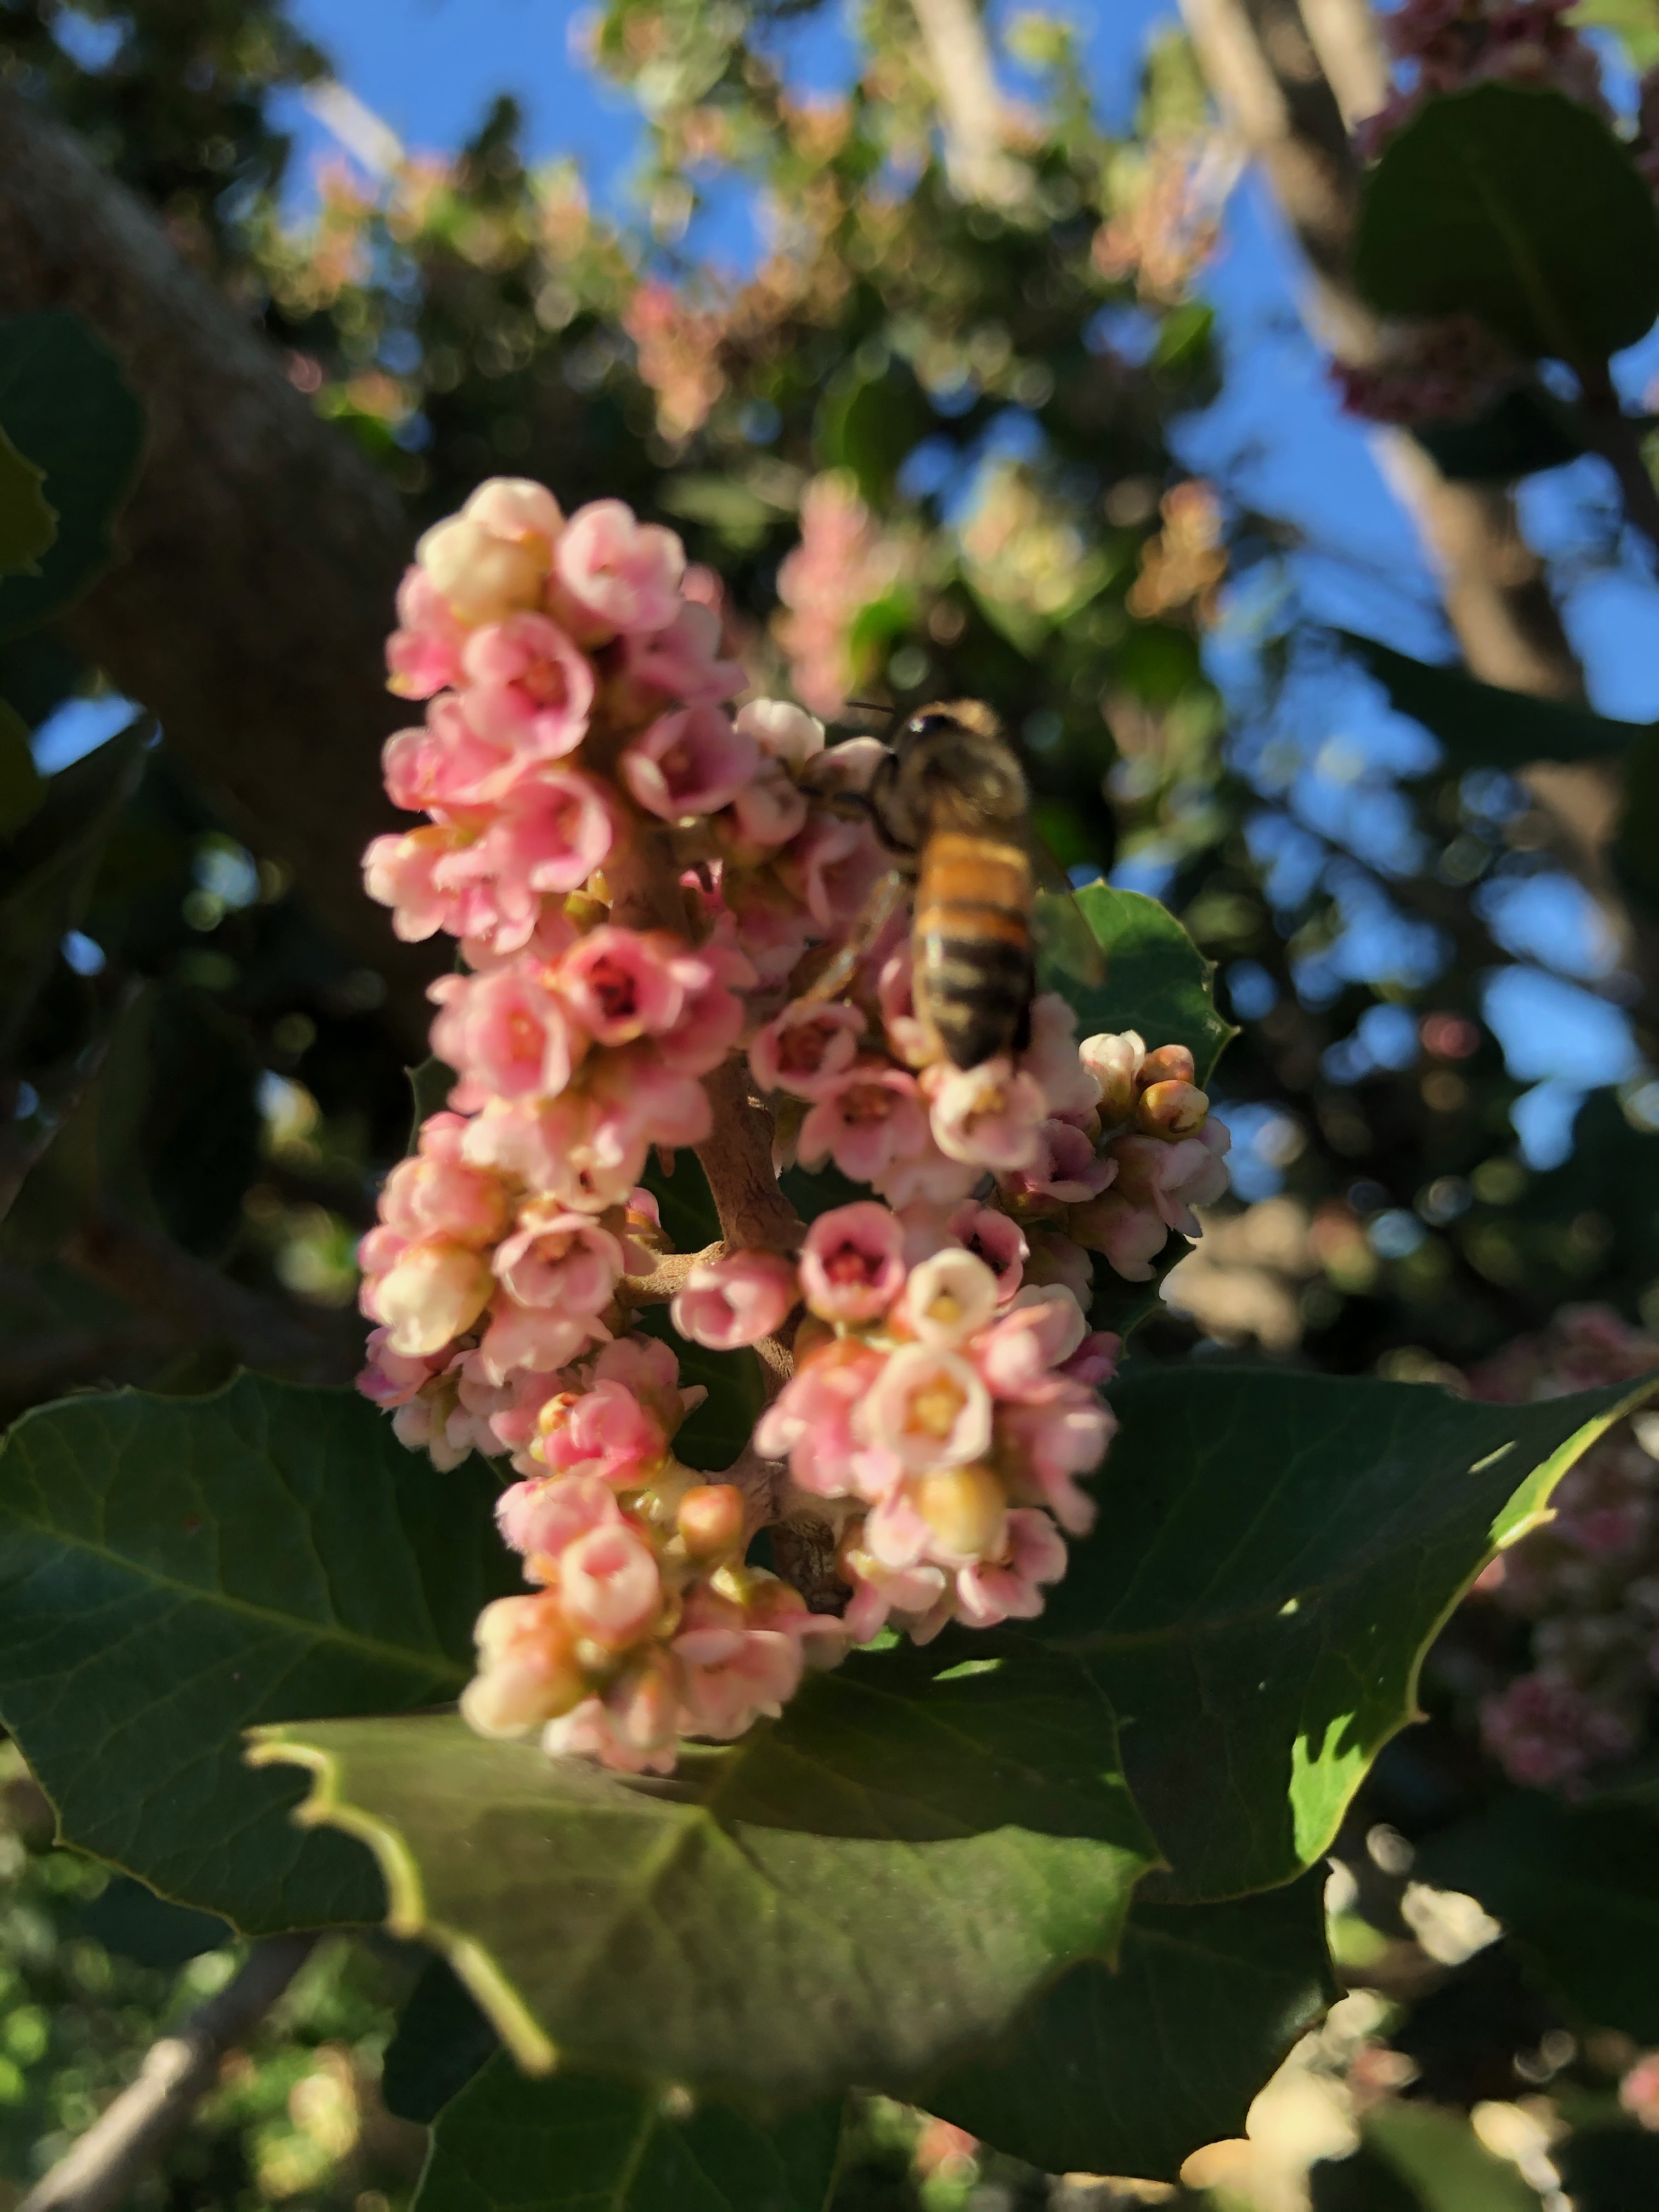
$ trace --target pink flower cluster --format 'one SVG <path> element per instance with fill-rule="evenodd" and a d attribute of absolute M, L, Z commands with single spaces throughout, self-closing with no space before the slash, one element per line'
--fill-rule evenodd
<path fill-rule="evenodd" d="M 1408 82 L 1395 90 L 1384 107 L 1361 127 L 1361 150 L 1372 158 L 1431 96 L 1459 91 L 1488 80 L 1556 88 L 1604 115 L 1607 113 L 1595 52 L 1567 20 L 1575 0 L 1404 0 L 1404 4 L 1382 17 L 1381 28 L 1393 58 L 1407 66 Z"/>
<path fill-rule="evenodd" d="M 1552 1518 L 1495 1560 L 1477 1583 L 1468 1629 L 1452 1632 L 1439 1662 L 1472 1699 L 1485 1747 L 1515 1782 L 1572 1793 L 1598 1768 L 1634 1754 L 1650 1732 L 1659 1659 L 1659 1442 L 1648 1417 L 1639 1414 L 1613 1428 L 1587 1451 L 1556 1486 Z M 1587 1305 L 1565 1308 L 1541 1335 L 1519 1340 L 1470 1377 L 1477 1395 L 1500 1401 L 1532 1399 L 1638 1378 L 1659 1367 L 1659 1340 L 1630 1328 L 1607 1308 Z M 1494 1663 L 1474 1633 L 1490 1607 L 1525 1626 L 1528 1663 L 1517 1674 Z"/>
<path fill-rule="evenodd" d="M 845 940 L 885 861 L 867 821 L 843 805 L 884 757 L 874 738 L 824 750 L 823 727 L 798 707 L 764 699 L 727 711 L 744 678 L 723 653 L 714 580 L 687 570 L 678 538 L 605 500 L 566 517 L 540 485 L 496 479 L 420 541 L 387 653 L 394 690 L 426 702 L 422 720 L 386 746 L 387 791 L 423 823 L 369 847 L 365 873 L 402 936 L 458 938 L 462 962 L 433 985 L 432 1049 L 455 1080 L 390 1177 L 362 1253 L 363 1310 L 375 1324 L 360 1388 L 443 1468 L 474 1451 L 512 1460 L 500 1518 L 530 1587 L 482 1616 L 468 1719 L 625 1771 L 667 1771 L 682 1734 L 726 1740 L 783 1705 L 809 1661 L 831 1663 L 895 1613 L 915 1635 L 1034 1614 L 1092 1511 L 1077 1481 L 1099 1462 L 1113 1424 L 1094 1387 L 1109 1375 L 1116 1341 L 1086 1332 L 1093 1251 L 1133 1280 L 1224 1185 L 1227 1139 L 1180 1047 L 1149 1052 L 1133 1033 L 1078 1040 L 1064 1000 L 1038 999 L 1025 1051 L 966 1072 L 944 1062 L 914 1006 L 903 920 L 862 960 L 841 1000 L 799 994 Z M 878 1195 L 800 1227 L 787 1206 L 758 1205 L 757 1246 L 671 1255 L 644 1177 L 652 1154 L 721 1153 L 709 1079 L 742 1073 L 776 1106 L 775 1171 L 829 1162 Z M 795 1367 L 726 1482 L 696 1475 L 674 1456 L 676 1432 L 702 1393 L 681 1389 L 674 1354 L 634 1327 L 640 1305 L 666 1301 L 679 1338 L 722 1352 L 795 1334 Z M 744 1562 L 756 1526 L 791 1506 L 838 1528 L 846 1614 L 814 1615 L 793 1588 Z M 765 1109 L 726 1082 L 723 1110 L 765 1152 Z"/>
<path fill-rule="evenodd" d="M 1149 1051 L 1136 1033 L 1102 1034 L 1077 1043 L 1073 1011 L 1058 994 L 1042 994 L 1031 1005 L 1031 1041 L 1024 1054 L 963 1071 L 935 1059 L 913 999 L 908 936 L 877 961 L 876 985 L 864 1003 L 795 1000 L 757 1034 L 750 1048 L 750 1069 L 760 1088 L 798 1100 L 793 1150 L 809 1170 L 826 1161 L 906 1211 L 949 1210 L 993 1177 L 997 1205 L 1034 1233 L 1041 1279 L 1063 1282 L 1086 1304 L 1095 1250 L 1127 1279 L 1146 1280 L 1170 1232 L 1200 1233 L 1194 1206 L 1212 1203 L 1225 1191 L 1231 1135 L 1196 1085 L 1194 1058 L 1183 1046 Z"/>
<path fill-rule="evenodd" d="M 862 678 L 851 642 L 854 625 L 865 607 L 880 599 L 898 584 L 905 568 L 902 547 L 883 531 L 860 497 L 850 475 L 835 471 L 812 479 L 800 500 L 800 540 L 779 568 L 778 590 L 786 611 L 775 622 L 778 641 L 789 659 L 792 681 L 799 696 L 820 715 L 837 715 Z"/>
<path fill-rule="evenodd" d="M 1010 1217 L 968 1201 L 941 1221 L 922 1208 L 906 1217 L 872 1200 L 821 1214 L 808 1231 L 799 1273 L 810 1317 L 796 1334 L 796 1371 L 757 1426 L 755 1446 L 764 1455 L 785 1460 L 799 1490 L 837 1507 L 842 1576 L 853 1591 L 843 1620 L 852 1639 L 864 1642 L 896 1614 L 916 1641 L 927 1641 L 953 1617 L 979 1628 L 1040 1613 L 1043 1588 L 1064 1575 L 1067 1553 L 1059 1529 L 1086 1534 L 1094 1509 L 1076 1482 L 1100 1462 L 1115 1424 L 1094 1388 L 1113 1372 L 1119 1340 L 1091 1333 L 1075 1296 L 1065 1285 L 1023 1283 L 1028 1246 Z"/>

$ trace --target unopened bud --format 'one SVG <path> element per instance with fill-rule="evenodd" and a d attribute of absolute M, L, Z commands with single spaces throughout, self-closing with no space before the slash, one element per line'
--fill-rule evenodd
<path fill-rule="evenodd" d="M 680 1502 L 678 1516 L 678 1529 L 688 1553 L 694 1559 L 709 1558 L 734 1549 L 742 1539 L 745 1506 L 741 1492 L 732 1484 L 705 1484 L 689 1490 Z"/>
<path fill-rule="evenodd" d="M 1139 1083 L 1143 1091 L 1154 1085 L 1168 1082 L 1194 1083 L 1195 1079 L 1195 1064 L 1192 1053 L 1184 1046 L 1172 1044 L 1160 1047 L 1146 1054 L 1139 1071 Z"/>
<path fill-rule="evenodd" d="M 945 1551 L 963 1559 L 1000 1555 L 1006 1535 L 1006 1498 L 1001 1484 L 990 1468 L 979 1463 L 959 1468 L 931 1471 L 919 1477 L 916 1486 L 916 1507 Z"/>
<path fill-rule="evenodd" d="M 1136 1109 L 1136 1126 L 1145 1133 L 1173 1139 L 1192 1135 L 1204 1126 L 1210 1108 L 1207 1096 L 1188 1081 L 1176 1079 L 1155 1083 L 1144 1092 Z"/>
<path fill-rule="evenodd" d="M 423 537 L 416 551 L 420 563 L 439 592 L 464 622 L 498 621 L 514 611 L 536 607 L 540 599 L 546 568 L 530 546 L 500 539 L 476 520 L 459 516 L 436 526 Z"/>

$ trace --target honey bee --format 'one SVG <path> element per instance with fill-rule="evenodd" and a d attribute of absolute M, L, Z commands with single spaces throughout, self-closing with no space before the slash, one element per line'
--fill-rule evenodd
<path fill-rule="evenodd" d="M 1061 878 L 1058 898 L 1038 886 L 1039 858 L 1030 822 L 1030 794 L 1023 768 L 994 712 L 981 701 L 963 700 L 926 705 L 897 725 L 863 802 L 894 862 L 842 956 L 811 995 L 829 996 L 840 989 L 908 889 L 912 890 L 915 1008 L 945 1059 L 961 1069 L 1024 1048 L 1029 1041 L 1040 939 L 1054 939 L 1054 963 L 1088 982 L 1098 982 L 1103 971 L 1097 944 Z"/>

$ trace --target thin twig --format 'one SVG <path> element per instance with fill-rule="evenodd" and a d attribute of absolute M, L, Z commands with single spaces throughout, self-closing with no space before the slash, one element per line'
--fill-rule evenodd
<path fill-rule="evenodd" d="M 1605 363 L 1590 371 L 1580 371 L 1585 402 L 1579 420 L 1591 446 L 1611 466 L 1619 483 L 1626 524 L 1646 540 L 1652 555 L 1659 560 L 1659 489 L 1644 460 L 1639 428 L 1624 412 Z"/>
<path fill-rule="evenodd" d="M 26 2197 L 16 2212 L 113 2212 L 186 2123 L 200 2098 L 213 2086 L 227 2053 L 247 2038 L 285 1990 L 318 1940 L 313 1935 L 274 1936 L 255 1945 L 240 1972 L 224 1990 L 204 2004 L 176 2034 L 161 2038 L 150 2047 L 138 2075 Z"/>

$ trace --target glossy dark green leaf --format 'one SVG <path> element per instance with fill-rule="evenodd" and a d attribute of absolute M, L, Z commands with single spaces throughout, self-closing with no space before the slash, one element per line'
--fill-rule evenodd
<path fill-rule="evenodd" d="M 79 1918 L 87 1933 L 105 1948 L 150 1967 L 176 1967 L 204 1952 L 233 1942 L 233 1932 L 222 1917 L 172 1903 L 128 1875 L 115 1875 L 98 1898 L 82 1908 Z"/>
<path fill-rule="evenodd" d="M 1508 391 L 1480 414 L 1466 421 L 1433 421 L 1413 425 L 1413 435 L 1428 451 L 1442 474 L 1452 481 L 1508 483 L 1536 471 L 1561 466 L 1580 457 L 1585 447 L 1571 426 L 1570 411 L 1540 391 L 1519 386 Z"/>
<path fill-rule="evenodd" d="M 1392 2100 L 1374 2108 L 1363 2123 L 1363 2150 L 1374 2154 L 1407 2189 L 1422 2212 L 1541 2212 L 1540 2200 L 1510 2162 L 1486 2148 L 1462 2113 L 1424 2103 Z M 1393 2211 L 1385 2198 L 1375 2212 Z"/>
<path fill-rule="evenodd" d="M 842 2118 L 837 2100 L 767 2126 L 714 2106 L 684 2109 L 684 2100 L 659 2088 L 636 2088 L 571 2073 L 544 2080 L 526 2078 L 504 2053 L 491 2062 L 441 2116 L 415 2202 L 416 2212 L 823 2212 L 835 2184 Z"/>
<path fill-rule="evenodd" d="M 1659 313 L 1659 211 L 1627 149 L 1592 110 L 1556 91 L 1486 82 L 1464 92 L 1431 98 L 1387 146 L 1365 182 L 1355 251 L 1355 275 L 1370 300 L 1386 313 L 1416 316 L 1473 313 L 1526 355 L 1594 365 L 1642 338 Z"/>
<path fill-rule="evenodd" d="M 1641 1803 L 1568 1807 L 1540 1791 L 1507 1791 L 1479 1817 L 1427 1839 L 1418 1869 L 1425 1881 L 1474 1895 L 1502 1924 L 1584 2027 L 1618 2029 L 1644 2044 L 1659 2043 L 1659 1824 Z"/>
<path fill-rule="evenodd" d="M 1601 716 L 1585 706 L 1520 694 L 1481 682 L 1455 668 L 1421 663 L 1373 640 L 1344 632 L 1343 641 L 1384 688 L 1395 709 L 1421 723 L 1438 739 L 1454 769 L 1492 767 L 1514 771 L 1535 760 L 1571 762 L 1624 754 L 1634 743 L 1651 738 L 1650 727 Z"/>
<path fill-rule="evenodd" d="M 1174 2179 L 1187 2156 L 1204 2143 L 1242 2133 L 1248 2108 L 1291 2045 L 1339 1995 L 1325 1945 L 1322 1865 L 1297 1883 L 1254 1897 L 1206 1906 L 1134 1905 L 1116 1968 L 1089 1960 L 1064 1974 L 996 2054 L 922 2089 L 927 2107 L 1009 2154 L 1050 2172 L 1085 2171 Z"/>
<path fill-rule="evenodd" d="M 1353 1791 L 1383 1743 L 1413 1717 L 1420 1656 L 1492 1551 L 1533 1526 L 1558 1475 L 1651 1386 L 1604 1390 L 1514 1407 L 1457 1399 L 1439 1389 L 1202 1364 L 1126 1372 L 1109 1394 L 1122 1424 L 1094 1488 L 1100 1517 L 1030 1633 L 1080 1656 L 1118 1716 L 1126 1773 L 1182 1892 L 1193 1897 L 1224 1897 L 1287 1881 L 1328 1850 Z"/>
<path fill-rule="evenodd" d="M 1077 1012 L 1079 1036 L 1134 1029 L 1150 1048 L 1170 1043 L 1186 1045 L 1193 1053 L 1200 1085 L 1208 1081 L 1221 1048 L 1236 1031 L 1215 1009 L 1212 995 L 1213 963 L 1204 957 L 1176 917 L 1156 899 L 1097 881 L 1076 892 L 1076 899 L 1104 955 L 1104 975 L 1101 981 L 1088 985 L 1059 969 L 1042 977 L 1046 988 L 1061 991 Z"/>
<path fill-rule="evenodd" d="M 252 1772 L 241 1763 L 241 1729 L 281 1715 L 402 1711 L 453 1699 L 471 1674 L 471 1626 L 483 1603 L 518 1582 L 493 1526 L 494 1478 L 477 1460 L 444 1476 L 398 1444 L 385 1418 L 351 1391 L 301 1389 L 245 1375 L 216 1398 L 169 1400 L 132 1392 L 75 1399 L 27 1415 L 0 1451 L 0 1712 L 58 1810 L 64 1840 L 138 1876 L 167 1898 L 222 1913 L 245 1932 L 378 1918 L 382 1897 L 371 1861 L 342 1836 L 303 1834 L 287 1818 L 299 1791 L 292 1777 Z"/>
<path fill-rule="evenodd" d="M 136 477 L 143 441 L 143 418 L 113 356 L 76 316 L 51 309 L 0 323 L 0 428 L 44 474 L 43 491 L 57 518 L 56 536 L 27 573 L 0 576 L 0 639 L 15 636 L 53 617 L 80 596 L 114 556 L 111 526 Z"/>
<path fill-rule="evenodd" d="M 441 1949 L 522 2062 L 611 2069 L 764 2106 L 835 2094 L 853 2083 L 896 2089 L 966 2055 L 1001 2033 L 1058 1968 L 1081 1956 L 1111 1958 L 1151 1845 L 1121 1781 L 1110 1715 L 1073 1660 L 1027 1650 L 1015 1665 L 988 1657 L 964 1668 L 954 1646 L 855 1656 L 836 1674 L 811 1678 L 783 1717 L 725 1749 L 688 1748 L 673 1783 L 637 1783 L 544 1756 L 534 1745 L 481 1741 L 451 1716 L 317 1723 L 261 1729 L 252 1757 L 310 1765 L 317 1779 L 304 1819 L 343 1826 L 373 1844 L 386 1880 L 392 1932 L 424 1937 Z"/>
<path fill-rule="evenodd" d="M 21 572 L 33 573 L 39 559 L 50 548 L 57 534 L 57 514 L 42 491 L 46 472 L 19 451 L 0 424 L 0 579 Z M 0 333 L 0 349 L 3 349 L 3 333 Z"/>
<path fill-rule="evenodd" d="M 1624 797 L 1613 848 L 1617 870 L 1625 885 L 1649 908 L 1659 909 L 1659 728 L 1642 730 L 1623 760 Z"/>
<path fill-rule="evenodd" d="M 404 2005 L 383 2061 L 380 2087 L 381 2100 L 396 2117 L 428 2125 L 500 2049 L 496 2032 L 444 1958 L 430 1958 Z"/>

